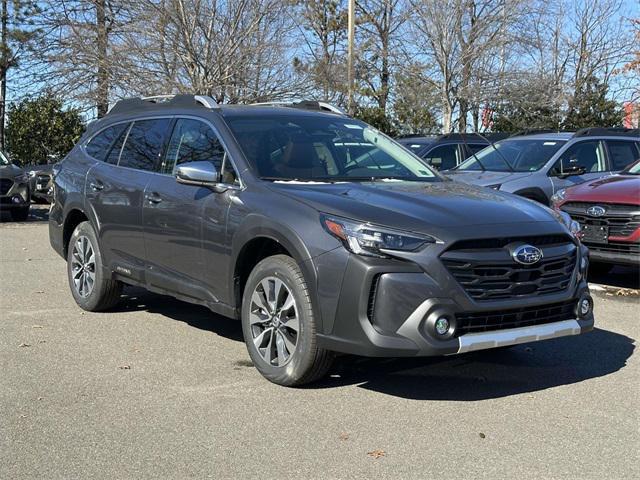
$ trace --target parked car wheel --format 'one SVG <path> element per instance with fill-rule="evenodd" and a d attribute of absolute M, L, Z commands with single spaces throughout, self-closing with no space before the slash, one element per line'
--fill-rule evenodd
<path fill-rule="evenodd" d="M 15 209 L 11 210 L 11 217 L 13 221 L 25 221 L 27 220 L 29 215 L 30 208 L 27 204 L 27 206 L 23 208 Z"/>
<path fill-rule="evenodd" d="M 284 255 L 276 255 L 267 258 L 258 263 L 251 273 L 246 284 L 243 297 L 241 318 L 245 342 L 254 365 L 263 376 L 274 383 L 286 386 L 297 386 L 314 381 L 324 376 L 331 366 L 334 357 L 333 353 L 317 347 L 316 326 L 315 317 L 309 291 L 300 268 L 291 257 Z"/>
<path fill-rule="evenodd" d="M 67 261 L 69 285 L 76 303 L 85 310 L 92 311 L 99 311 L 106 310 L 114 306 L 119 302 L 122 289 L 122 283 L 105 277 L 103 269 L 102 259 L 96 234 L 90 223 L 86 221 L 79 224 L 74 231 L 68 244 Z"/>

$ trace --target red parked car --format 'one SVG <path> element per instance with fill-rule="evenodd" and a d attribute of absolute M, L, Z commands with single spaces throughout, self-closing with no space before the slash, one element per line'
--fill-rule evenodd
<path fill-rule="evenodd" d="M 583 183 L 560 191 L 552 198 L 555 208 L 566 212 L 582 226 L 582 242 L 589 248 L 591 267 L 605 273 L 615 264 L 640 266 L 640 159 L 618 174 Z"/>

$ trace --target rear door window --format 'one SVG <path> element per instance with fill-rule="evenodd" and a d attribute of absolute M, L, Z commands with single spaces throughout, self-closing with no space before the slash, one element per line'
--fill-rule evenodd
<path fill-rule="evenodd" d="M 135 121 L 128 134 L 120 158 L 118 165 L 125 167 L 148 171 L 154 171 L 157 167 L 158 161 L 161 155 L 171 122 L 171 119 L 165 118 L 160 119 L 155 119 Z"/>
<path fill-rule="evenodd" d="M 94 158 L 103 161 L 105 160 L 110 149 L 115 140 L 122 134 L 128 125 L 129 124 L 124 123 L 111 126 L 94 136 L 87 144 L 85 148 L 87 153 Z"/>
<path fill-rule="evenodd" d="M 615 171 L 621 170 L 640 158 L 640 152 L 637 142 L 620 140 L 607 140 L 606 142 L 608 147 L 610 163 L 611 165 L 610 170 Z"/>
<path fill-rule="evenodd" d="M 443 145 L 435 147 L 426 153 L 423 157 L 429 164 L 439 170 L 448 170 L 458 165 L 461 160 L 457 144 L 450 144 L 448 145 Z"/>
<path fill-rule="evenodd" d="M 467 144 L 467 148 L 471 153 L 467 156 L 470 156 L 478 152 L 487 147 L 487 145 L 485 144 Z"/>

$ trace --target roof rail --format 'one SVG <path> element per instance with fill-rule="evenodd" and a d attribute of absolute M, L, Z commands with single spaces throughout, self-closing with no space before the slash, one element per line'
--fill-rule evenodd
<path fill-rule="evenodd" d="M 496 140 L 507 138 L 509 135 L 508 133 L 500 132 L 490 132 L 486 133 L 470 132 L 469 133 L 463 132 L 458 132 L 452 133 L 443 134 L 437 137 L 437 141 L 444 140 L 467 140 L 465 139 L 487 140 L 491 139 Z"/>
<path fill-rule="evenodd" d="M 419 133 L 417 134 L 402 134 L 395 137 L 393 138 L 398 139 L 402 139 L 421 138 L 435 138 L 439 135 L 435 134 L 425 134 Z"/>
<path fill-rule="evenodd" d="M 347 116 L 346 112 L 338 107 L 326 102 L 320 101 L 302 101 L 296 102 L 276 101 L 271 102 L 263 102 L 253 103 L 250 105 L 259 106 L 277 106 L 302 109 L 323 111 L 337 114 Z"/>
<path fill-rule="evenodd" d="M 220 108 L 214 99 L 209 96 L 200 95 L 178 94 L 168 94 L 166 95 L 160 95 L 145 97 L 136 97 L 124 99 L 117 102 L 107 113 L 112 114 L 122 113 L 144 109 L 158 108 L 158 106 L 168 107 L 189 107 L 199 105 L 209 109 Z"/>
<path fill-rule="evenodd" d="M 623 136 L 640 137 L 640 129 L 621 128 L 615 127 L 606 128 L 604 127 L 592 127 L 590 128 L 584 128 L 577 131 L 574 135 L 574 137 L 602 136 Z"/>
<path fill-rule="evenodd" d="M 522 136 L 541 134 L 560 133 L 573 133 L 575 132 L 561 129 L 524 129 L 519 131 L 508 134 L 509 137 Z"/>

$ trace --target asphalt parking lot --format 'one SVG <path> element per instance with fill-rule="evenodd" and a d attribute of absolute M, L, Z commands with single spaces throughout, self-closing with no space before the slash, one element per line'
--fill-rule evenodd
<path fill-rule="evenodd" d="M 268 383 L 251 367 L 239 323 L 216 316 L 205 309 L 137 289 L 126 289 L 122 305 L 114 312 L 95 314 L 80 311 L 68 291 L 64 261 L 49 248 L 45 208 L 35 209 L 29 222 L 18 224 L 3 219 L 0 228 L 0 478 L 339 478 L 640 478 L 640 363 L 634 347 L 640 331 L 638 272 L 621 269 L 595 281 L 615 287 L 596 291 L 596 329 L 587 335 L 559 339 L 510 349 L 443 358 L 374 360 L 342 356 L 324 382 L 302 389 L 288 389 Z"/>

